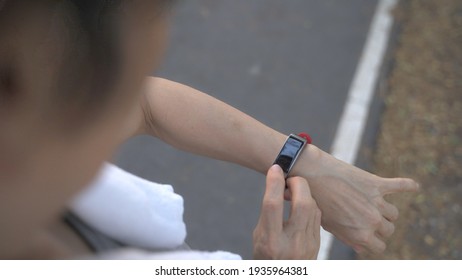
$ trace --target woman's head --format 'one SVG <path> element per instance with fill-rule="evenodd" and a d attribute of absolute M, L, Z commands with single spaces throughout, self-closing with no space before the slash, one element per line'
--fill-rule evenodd
<path fill-rule="evenodd" d="M 154 70 L 159 61 L 164 45 L 166 29 L 166 10 L 170 1 L 162 0 L 0 0 L 0 257 L 20 246 L 20 242 L 26 234 L 49 220 L 80 189 L 91 180 L 103 161 L 109 157 L 117 145 L 135 129 L 139 117 L 138 98 L 144 76 Z"/>

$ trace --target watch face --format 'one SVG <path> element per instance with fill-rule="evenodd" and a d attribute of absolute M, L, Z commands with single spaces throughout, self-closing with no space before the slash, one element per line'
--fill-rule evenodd
<path fill-rule="evenodd" d="M 300 151 L 304 144 L 304 142 L 292 137 L 289 137 L 281 151 L 278 156 L 274 164 L 278 164 L 282 169 L 285 173 L 288 173 L 292 164 Z"/>

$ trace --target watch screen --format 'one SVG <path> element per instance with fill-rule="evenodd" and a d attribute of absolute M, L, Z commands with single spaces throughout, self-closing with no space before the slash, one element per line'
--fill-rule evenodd
<path fill-rule="evenodd" d="M 289 171 L 291 164 L 298 153 L 304 144 L 303 142 L 294 138 L 290 137 L 289 137 L 280 153 L 275 162 L 275 164 L 278 164 L 283 170 L 286 174 Z"/>

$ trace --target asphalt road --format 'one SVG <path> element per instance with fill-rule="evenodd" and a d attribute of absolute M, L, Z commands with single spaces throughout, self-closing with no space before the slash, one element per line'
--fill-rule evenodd
<path fill-rule="evenodd" d="M 192 86 L 220 99 L 278 130 L 285 133 L 308 131 L 312 136 L 316 145 L 325 150 L 330 149 L 351 81 L 366 38 L 367 33 L 377 2 L 369 0 L 322 0 L 251 0 L 189 0 L 179 1 L 174 10 L 170 47 L 161 70 L 156 75 Z M 116 160 L 121 167 L 150 180 L 174 185 L 176 191 L 185 197 L 185 218 L 188 229 L 187 241 L 192 248 L 202 250 L 226 250 L 240 254 L 245 258 L 252 258 L 252 232 L 257 220 L 264 187 L 264 176 L 241 167 L 180 152 L 150 137 L 139 137 L 128 142 L 121 150 Z"/>

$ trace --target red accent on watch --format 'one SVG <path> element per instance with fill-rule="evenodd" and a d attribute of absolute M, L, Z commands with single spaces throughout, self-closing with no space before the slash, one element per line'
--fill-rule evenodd
<path fill-rule="evenodd" d="M 310 135 L 306 133 L 302 132 L 303 133 L 300 133 L 297 135 L 305 139 L 306 139 L 307 143 L 310 144 L 312 143 L 312 139 Z"/>

